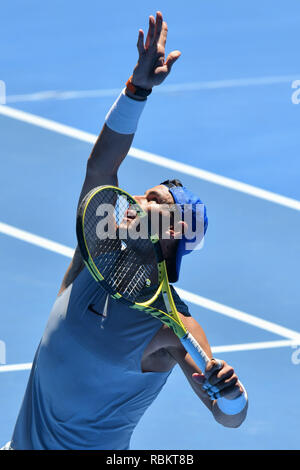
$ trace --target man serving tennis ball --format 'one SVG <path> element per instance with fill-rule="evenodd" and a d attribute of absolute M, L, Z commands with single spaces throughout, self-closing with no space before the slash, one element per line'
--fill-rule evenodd
<path fill-rule="evenodd" d="M 139 420 L 163 387 L 175 364 L 179 364 L 194 391 L 211 413 L 216 421 L 227 427 L 238 427 L 245 419 L 248 405 L 246 392 L 232 367 L 224 361 L 212 359 L 211 349 L 202 328 L 190 315 L 187 307 L 172 288 L 173 296 L 183 324 L 198 342 L 210 359 L 205 370 L 200 370 L 171 329 L 146 313 L 133 309 L 110 297 L 92 277 L 83 263 L 80 252 L 77 248 L 64 278 L 43 336 L 35 356 L 29 381 L 14 431 L 10 447 L 14 449 L 128 449 L 132 433 Z M 86 175 L 79 201 L 92 189 L 101 185 L 118 186 L 118 169 L 130 149 L 140 116 L 153 87 L 161 84 L 166 78 L 180 55 L 180 51 L 173 51 L 165 59 L 165 47 L 167 36 L 167 25 L 164 21 L 161 13 L 157 11 L 156 18 L 150 15 L 148 33 L 145 41 L 143 30 L 139 31 L 137 44 L 139 56 L 137 64 L 124 89 L 106 116 L 105 124 L 88 160 Z M 176 204 L 180 211 L 184 204 L 195 205 L 201 203 L 200 199 L 185 188 L 177 179 L 161 183 L 135 198 L 145 212 L 162 211 L 163 206 Z M 170 281 L 175 283 L 178 279 L 182 257 L 193 250 L 186 248 L 185 221 L 170 224 L 167 230 L 169 237 L 160 239 L 163 255 L 166 261 Z M 130 208 L 125 216 L 129 221 L 137 215 Z M 204 233 L 207 226 L 207 216 L 204 210 Z M 197 218 L 197 211 L 192 211 L 193 223 Z"/>

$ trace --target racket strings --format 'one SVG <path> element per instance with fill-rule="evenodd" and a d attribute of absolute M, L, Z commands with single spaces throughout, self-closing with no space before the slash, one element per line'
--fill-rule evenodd
<path fill-rule="evenodd" d="M 148 270 L 143 265 L 141 266 L 140 266 L 134 277 L 129 283 L 127 287 L 124 291 L 124 294 L 126 294 L 131 297 L 137 289 L 139 292 L 144 288 L 145 284 L 145 279 L 147 279 L 150 274 L 150 270 L 146 271 Z"/>
<path fill-rule="evenodd" d="M 109 286 L 110 290 L 121 295 L 131 301 L 135 302 L 147 287 L 158 285 L 157 263 L 153 246 L 149 239 L 139 237 L 135 239 L 130 237 L 130 225 L 133 221 L 126 220 L 126 212 L 133 203 L 123 195 L 117 195 L 115 191 L 110 189 L 105 189 L 95 194 L 89 202 L 86 211 L 84 219 L 84 231 L 86 243 L 91 257 L 94 263 Z M 127 231 L 127 239 L 123 236 Z"/>

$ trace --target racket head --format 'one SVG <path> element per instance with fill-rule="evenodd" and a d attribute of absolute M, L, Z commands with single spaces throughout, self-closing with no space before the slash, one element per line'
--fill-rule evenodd
<path fill-rule="evenodd" d="M 172 329 L 178 337 L 182 337 L 186 334 L 186 330 L 178 314 L 169 286 L 166 266 L 159 241 L 159 235 L 151 233 L 151 225 L 148 220 L 148 215 L 131 195 L 118 187 L 105 185 L 94 188 L 86 195 L 79 206 L 77 214 L 76 229 L 78 244 L 84 261 L 91 274 L 112 297 L 134 308 L 145 312 L 158 319 Z M 128 211 L 135 211 L 136 216 L 128 219 Z M 136 232 L 140 223 L 140 231 Z"/>
<path fill-rule="evenodd" d="M 154 296 L 158 288 L 162 274 L 158 266 L 163 260 L 159 239 L 151 236 L 148 229 L 147 214 L 132 196 L 118 187 L 105 185 L 94 188 L 86 195 L 79 206 L 77 213 L 76 230 L 78 244 L 85 264 L 96 281 L 101 282 L 101 286 L 114 297 L 128 303 L 145 302 Z M 143 231 L 141 235 L 141 225 L 143 225 Z"/>

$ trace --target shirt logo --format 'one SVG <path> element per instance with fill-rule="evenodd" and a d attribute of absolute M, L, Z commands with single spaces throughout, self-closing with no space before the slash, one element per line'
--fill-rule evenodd
<path fill-rule="evenodd" d="M 94 304 L 91 304 L 88 306 L 88 310 L 97 315 L 102 317 L 104 316 L 103 314 L 99 312 L 94 309 Z"/>

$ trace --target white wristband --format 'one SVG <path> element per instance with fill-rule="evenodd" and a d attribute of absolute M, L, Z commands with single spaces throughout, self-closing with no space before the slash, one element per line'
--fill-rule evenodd
<path fill-rule="evenodd" d="M 105 121 L 106 125 L 112 130 L 121 134 L 133 134 L 136 132 L 139 119 L 144 108 L 147 100 L 139 101 L 133 99 L 127 96 L 124 88 L 119 96 L 111 108 L 106 116 Z"/>
<path fill-rule="evenodd" d="M 240 385 L 241 385 L 243 389 L 243 393 L 239 396 L 236 398 L 232 400 L 227 399 L 223 397 L 217 399 L 217 404 L 219 409 L 224 413 L 228 415 L 233 415 L 237 414 L 242 411 L 245 407 L 248 401 L 247 393 L 244 387 L 240 381 Z"/>

